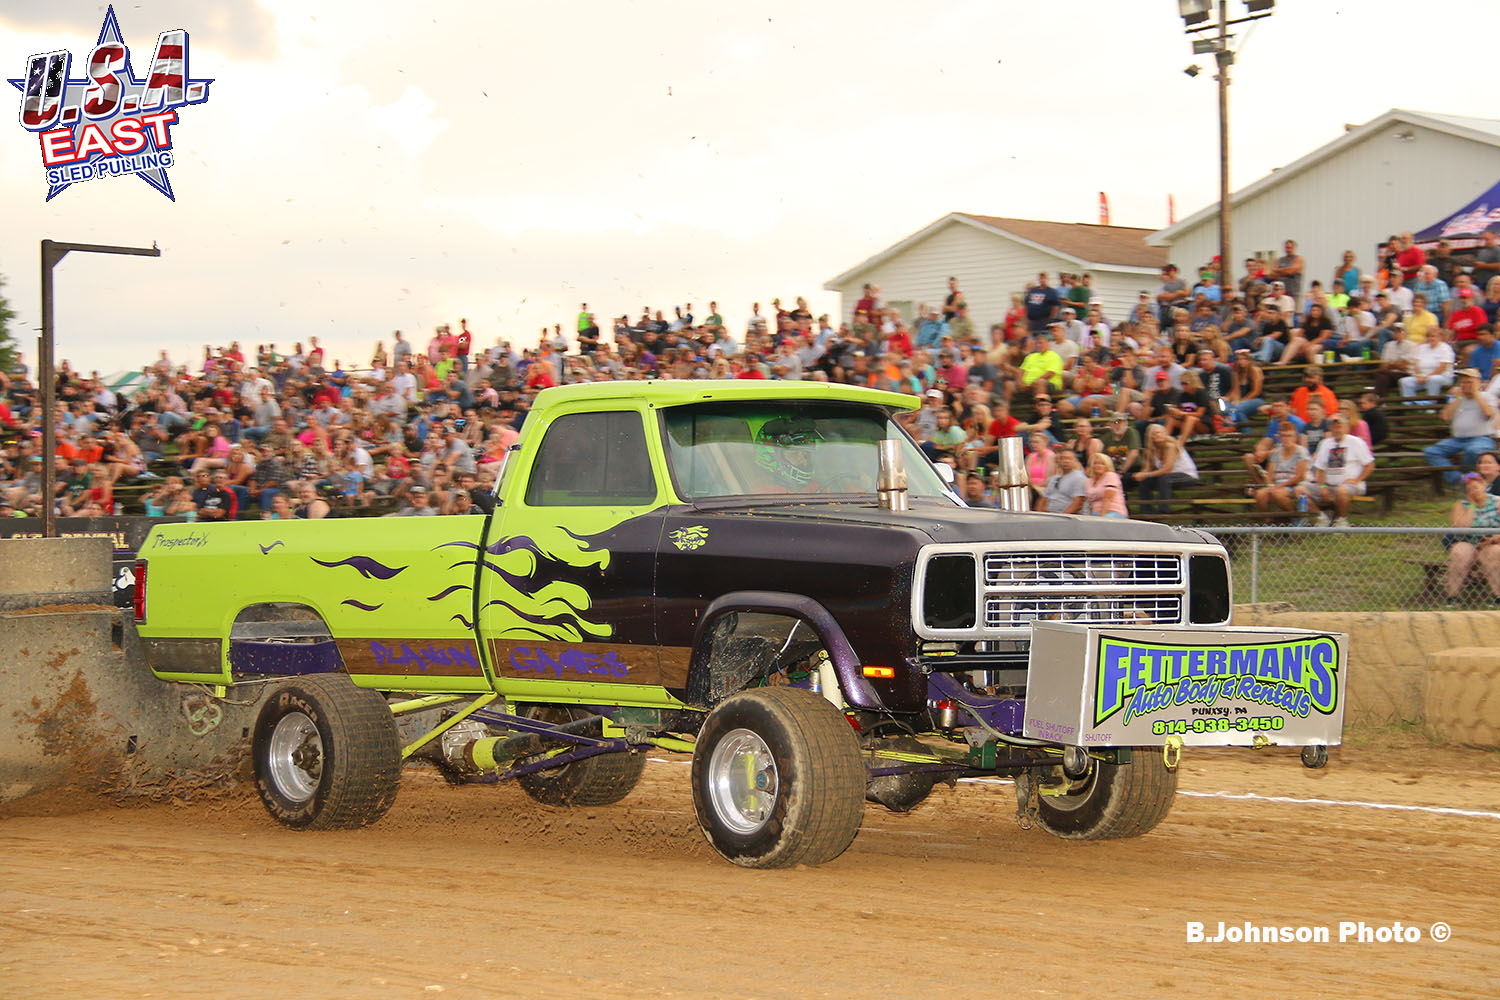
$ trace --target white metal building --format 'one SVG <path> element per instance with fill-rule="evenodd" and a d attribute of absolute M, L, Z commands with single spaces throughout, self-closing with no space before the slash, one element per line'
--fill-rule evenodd
<path fill-rule="evenodd" d="M 1306 264 L 1303 287 L 1314 278 L 1328 285 L 1344 250 L 1353 250 L 1362 269 L 1376 268 L 1375 246 L 1394 234 L 1419 230 L 1447 216 L 1495 184 L 1500 175 L 1500 121 L 1393 109 L 1232 194 L 1231 274 L 1243 278 L 1243 260 L 1258 255 L 1281 256 L 1284 239 L 1295 239 Z M 1150 236 L 1149 243 L 1166 248 L 1172 260 L 1188 275 L 1218 254 L 1218 202 Z"/>
<path fill-rule="evenodd" d="M 836 277 L 822 287 L 840 293 L 842 319 L 849 323 L 865 283 L 880 285 L 882 299 L 910 321 L 919 305 L 942 306 L 949 276 L 957 277 L 976 330 L 983 336 L 991 324 L 1003 321 L 1013 294 L 1019 294 L 1045 270 L 1052 285 L 1058 286 L 1058 273 L 1090 274 L 1094 295 L 1111 321 L 1123 318 L 1136 301 L 1138 293 L 1158 286 L 1166 252 L 1146 244 L 1150 229 L 1014 219 L 953 212 Z"/>

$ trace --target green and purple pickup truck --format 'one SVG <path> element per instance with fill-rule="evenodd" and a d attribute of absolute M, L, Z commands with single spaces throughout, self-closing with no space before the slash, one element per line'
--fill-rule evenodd
<path fill-rule="evenodd" d="M 769 867 L 829 861 L 853 842 L 866 799 L 909 810 L 940 780 L 982 773 L 1016 778 L 1019 817 L 1060 836 L 1086 839 L 1142 835 L 1167 816 L 1176 787 L 1175 754 L 1183 744 L 1300 744 L 1325 755 L 1341 728 L 1341 646 L 1287 640 L 1232 631 L 1228 559 L 1222 545 L 1198 531 L 1135 521 L 968 508 L 893 417 L 916 399 L 857 387 L 750 380 L 733 382 L 611 382 L 548 389 L 539 395 L 494 487 L 468 516 L 157 525 L 139 551 L 135 621 L 152 671 L 163 680 L 264 692 L 252 743 L 258 790 L 269 812 L 290 828 L 353 827 L 376 821 L 394 801 L 402 763 L 425 760 L 457 782 L 514 779 L 543 803 L 601 805 L 622 799 L 639 779 L 649 748 L 692 753 L 693 796 L 701 828 L 719 853 L 742 866 Z M 1028 686 L 1046 673 L 1047 703 L 1028 706 Z"/>

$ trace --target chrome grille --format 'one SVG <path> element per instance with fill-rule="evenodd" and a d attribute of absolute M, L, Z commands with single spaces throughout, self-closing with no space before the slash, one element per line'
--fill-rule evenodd
<path fill-rule="evenodd" d="M 1152 594 L 1106 595 L 1081 594 L 1076 596 L 1036 597 L 1031 598 L 988 596 L 985 603 L 984 626 L 991 629 L 1024 628 L 1039 620 L 1067 621 L 1083 624 L 1176 624 L 1182 620 L 1183 597 L 1179 594 Z"/>
<path fill-rule="evenodd" d="M 1140 587 L 1180 587 L 1183 582 L 1183 558 L 1177 553 L 1159 553 L 1064 552 L 1060 553 L 989 553 L 983 559 L 986 588 L 1019 589 L 1032 590 L 1051 587 L 1076 588 L 1080 585 L 1102 585 Z"/>

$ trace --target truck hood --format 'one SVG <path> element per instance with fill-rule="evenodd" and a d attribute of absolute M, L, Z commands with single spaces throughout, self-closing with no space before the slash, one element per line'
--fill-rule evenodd
<path fill-rule="evenodd" d="M 699 509 L 719 517 L 742 517 L 808 524 L 812 528 L 838 523 L 917 530 L 937 543 L 977 543 L 991 541 L 1059 541 L 1151 542 L 1171 544 L 1214 542 L 1197 530 L 1134 520 L 1027 512 L 1017 513 L 922 502 L 903 512 L 887 511 L 872 503 L 843 502 L 779 503 L 746 503 L 742 505 L 704 504 Z"/>

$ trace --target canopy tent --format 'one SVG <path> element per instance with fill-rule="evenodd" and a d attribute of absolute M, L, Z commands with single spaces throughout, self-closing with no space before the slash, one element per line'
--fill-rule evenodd
<path fill-rule="evenodd" d="M 1448 238 L 1452 249 L 1459 250 L 1475 248 L 1483 245 L 1481 235 L 1486 229 L 1500 233 L 1500 181 L 1494 186 L 1447 218 L 1415 234 L 1415 241 L 1424 251 L 1435 247 L 1439 239 Z"/>
<path fill-rule="evenodd" d="M 139 371 L 127 371 L 114 373 L 100 380 L 104 385 L 119 395 L 128 396 L 133 396 L 137 391 L 150 383 L 152 377 Z"/>

